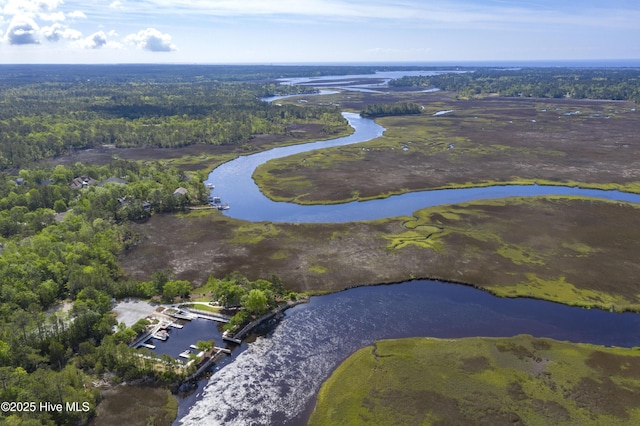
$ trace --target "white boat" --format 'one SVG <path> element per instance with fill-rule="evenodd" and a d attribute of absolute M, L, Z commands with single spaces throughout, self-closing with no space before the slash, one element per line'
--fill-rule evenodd
<path fill-rule="evenodd" d="M 209 189 L 215 189 L 215 185 L 211 183 L 207 183 L 206 186 Z"/>
<path fill-rule="evenodd" d="M 169 333 L 165 330 L 160 330 L 151 336 L 154 338 L 160 340 L 165 341 L 168 339 L 169 335 Z"/>

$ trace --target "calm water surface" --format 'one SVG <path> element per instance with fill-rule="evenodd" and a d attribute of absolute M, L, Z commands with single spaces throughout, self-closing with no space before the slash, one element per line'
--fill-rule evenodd
<path fill-rule="evenodd" d="M 206 182 L 216 184 L 212 195 L 221 197 L 222 202 L 230 205 L 230 210 L 224 211 L 227 216 L 250 221 L 294 222 L 346 222 L 379 219 L 389 217 L 412 215 L 417 209 L 446 204 L 459 203 L 477 200 L 501 198 L 515 196 L 574 195 L 629 202 L 640 203 L 640 194 L 559 186 L 537 185 L 511 185 L 422 191 L 403 194 L 381 199 L 332 205 L 301 205 L 290 203 L 272 201 L 261 192 L 252 177 L 254 170 L 267 161 L 313 150 L 346 145 L 370 140 L 382 135 L 385 129 L 372 120 L 363 118 L 353 113 L 342 113 L 356 131 L 351 135 L 343 138 L 278 148 L 238 158 L 222 165 L 211 172 Z"/>

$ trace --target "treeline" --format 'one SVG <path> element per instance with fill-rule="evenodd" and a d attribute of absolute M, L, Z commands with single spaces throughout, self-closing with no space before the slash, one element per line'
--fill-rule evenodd
<path fill-rule="evenodd" d="M 372 118 L 386 116 L 392 116 L 407 115 L 420 114 L 422 111 L 422 107 L 418 104 L 410 102 L 400 102 L 402 103 L 380 104 L 371 104 L 366 106 L 360 113 L 361 117 Z"/>
<path fill-rule="evenodd" d="M 235 331 L 243 325 L 250 322 L 254 316 L 259 316 L 276 307 L 285 299 L 293 300 L 297 297 L 296 293 L 286 291 L 279 277 L 274 274 L 267 279 L 259 279 L 251 282 L 239 273 L 233 273 L 223 279 L 218 279 L 211 276 L 207 284 L 211 289 L 212 298 L 224 307 L 228 308 L 232 307 L 241 308 L 224 328 L 231 331 Z"/>
<path fill-rule="evenodd" d="M 389 84 L 396 86 L 419 86 L 456 92 L 462 97 L 470 97 L 497 94 L 501 96 L 518 97 L 559 98 L 625 100 L 640 103 L 640 70 L 623 68 L 594 69 L 590 68 L 534 68 L 512 69 L 481 69 L 464 73 L 451 73 L 420 77 L 404 77 L 393 81 Z"/>
<path fill-rule="evenodd" d="M 293 105 L 279 106 L 264 102 L 258 98 L 278 93 L 306 91 L 290 86 L 282 86 L 278 91 L 275 84 L 223 83 L 215 81 L 180 83 L 100 83 L 85 81 L 70 83 L 45 82 L 4 88 L 0 94 L 0 168 L 20 167 L 38 160 L 67 153 L 74 150 L 110 145 L 121 147 L 178 147 L 193 144 L 210 144 L 219 145 L 244 143 L 257 134 L 285 134 L 288 125 L 295 123 L 320 122 L 326 125 L 327 131 L 346 124 L 337 109 L 316 107 L 300 108 Z"/>
<path fill-rule="evenodd" d="M 318 77 L 332 75 L 372 74 L 377 71 L 420 70 L 447 70 L 451 67 L 395 66 L 311 65 L 171 65 L 149 64 L 120 64 L 116 65 L 0 65 L 0 85 L 28 85 L 37 82 L 82 82 L 91 81 L 99 83 L 120 83 L 137 82 L 168 83 L 213 81 L 228 82 L 257 82 L 272 81 L 280 78 L 303 77 Z"/>

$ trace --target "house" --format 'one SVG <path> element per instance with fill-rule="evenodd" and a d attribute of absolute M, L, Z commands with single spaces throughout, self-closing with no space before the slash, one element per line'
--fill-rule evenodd
<path fill-rule="evenodd" d="M 73 179 L 70 185 L 71 189 L 79 189 L 94 185 L 98 182 L 94 179 L 89 177 L 83 176 L 79 177 L 77 177 Z"/>
<path fill-rule="evenodd" d="M 188 190 L 187 189 L 183 187 L 178 187 L 173 193 L 174 196 L 183 196 L 188 194 Z"/>

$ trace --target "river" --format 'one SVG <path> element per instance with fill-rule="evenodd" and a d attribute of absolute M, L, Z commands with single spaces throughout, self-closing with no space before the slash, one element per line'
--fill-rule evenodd
<path fill-rule="evenodd" d="M 311 298 L 310 303 L 297 306 L 287 311 L 284 319 L 268 334 L 250 344 L 230 363 L 215 373 L 188 412 L 177 424 L 194 425 L 304 425 L 311 412 L 319 386 L 345 358 L 358 349 L 379 339 L 413 337 L 454 338 L 476 336 L 511 336 L 523 333 L 569 341 L 621 346 L 640 346 L 640 315 L 627 313 L 623 314 L 575 308 L 553 303 L 529 299 L 502 299 L 470 287 L 425 280 L 419 280 L 400 284 L 357 288 L 338 293 Z"/>
<path fill-rule="evenodd" d="M 218 371 L 190 397 L 181 401 L 177 425 L 305 425 L 321 384 L 342 361 L 356 350 L 379 339 L 413 337 L 453 338 L 479 336 L 511 336 L 523 333 L 569 341 L 631 347 L 640 345 L 640 315 L 627 313 L 623 314 L 577 308 L 531 299 L 501 299 L 470 287 L 425 280 L 418 280 L 399 284 L 357 288 L 333 294 L 311 298 L 310 303 L 297 306 L 287 311 L 283 320 L 268 333 L 234 352 L 233 359 Z M 556 186 L 508 186 L 415 192 L 385 199 L 326 206 L 305 206 L 271 201 L 262 194 L 251 177 L 256 167 L 268 160 L 311 150 L 366 141 L 382 135 L 384 128 L 355 114 L 344 113 L 356 132 L 348 137 L 275 149 L 239 158 L 216 168 L 206 181 L 217 185 L 213 193 L 231 206 L 224 214 L 240 219 L 256 221 L 303 222 L 346 222 L 407 215 L 420 208 L 442 204 L 511 196 L 554 195 L 578 195 L 639 203 L 640 195 L 613 191 L 604 191 Z"/>
<path fill-rule="evenodd" d="M 275 202 L 266 197 L 259 189 L 252 177 L 254 170 L 260 165 L 270 160 L 318 149 L 347 145 L 370 140 L 382 135 L 385 129 L 369 119 L 363 118 L 353 113 L 342 113 L 354 129 L 354 133 L 346 137 L 278 148 L 238 158 L 221 165 L 210 173 L 206 182 L 216 185 L 211 195 L 220 197 L 223 204 L 228 204 L 231 208 L 223 212 L 228 216 L 249 221 L 294 222 L 346 222 L 368 220 L 410 215 L 418 209 L 432 206 L 514 196 L 574 195 L 620 201 L 640 203 L 640 194 L 572 187 L 543 185 L 510 185 L 422 191 L 408 193 L 381 199 L 332 205 L 301 205 L 293 203 Z"/>

